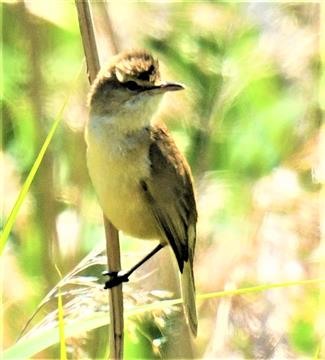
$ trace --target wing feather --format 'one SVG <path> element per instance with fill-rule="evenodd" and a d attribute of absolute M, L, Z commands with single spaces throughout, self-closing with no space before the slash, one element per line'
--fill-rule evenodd
<path fill-rule="evenodd" d="M 174 252 L 181 272 L 183 271 L 184 263 L 190 259 L 191 265 L 193 261 L 196 234 L 195 230 L 197 218 L 197 214 L 190 170 L 185 158 L 181 155 L 173 140 L 165 127 L 150 127 L 151 135 L 151 141 L 149 153 L 151 168 L 150 178 L 141 180 L 141 185 L 144 196 L 151 210 L 163 239 L 170 244 Z"/>

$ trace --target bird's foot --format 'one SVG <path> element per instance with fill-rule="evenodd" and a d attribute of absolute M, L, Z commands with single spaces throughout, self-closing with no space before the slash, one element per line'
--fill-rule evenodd
<path fill-rule="evenodd" d="M 123 283 L 124 282 L 128 282 L 129 280 L 129 275 L 128 273 L 112 271 L 113 272 L 105 271 L 101 274 L 103 275 L 106 276 L 109 276 L 109 278 L 105 283 L 104 289 L 109 289 L 119 285 Z"/>

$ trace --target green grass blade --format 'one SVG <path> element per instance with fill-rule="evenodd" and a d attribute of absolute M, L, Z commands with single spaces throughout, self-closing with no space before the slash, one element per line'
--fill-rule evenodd
<path fill-rule="evenodd" d="M 59 332 L 60 352 L 60 360 L 67 360 L 67 353 L 65 339 L 65 331 L 64 316 L 63 303 L 60 285 L 58 288 L 58 326 Z M 55 264 L 56 269 L 60 276 L 61 281 L 62 280 L 62 276 L 60 271 L 56 264 Z"/>
<path fill-rule="evenodd" d="M 24 338 L 3 353 L 3 360 L 16 359 L 29 359 L 29 358 L 52 345 L 59 343 L 59 334 L 57 328 L 42 329 L 32 337 L 28 338 Z M 65 327 L 65 333 L 66 337 L 76 336 L 78 334 L 107 325 L 107 314 L 103 312 L 100 312 L 68 324 Z"/>
<path fill-rule="evenodd" d="M 4 352 L 3 360 L 16 359 L 22 359 L 29 358 L 50 346 L 58 343 L 60 339 L 57 328 L 40 330 L 37 334 L 28 338 L 24 338 Z M 277 288 L 283 288 L 291 286 L 302 286 L 319 285 L 325 282 L 325 278 L 317 279 L 295 281 L 289 281 L 280 283 L 266 284 L 250 287 L 209 293 L 197 295 L 197 299 L 200 300 L 229 296 L 242 295 L 252 293 L 256 293 Z M 99 312 L 67 324 L 65 325 L 65 334 L 67 337 L 72 336 L 77 336 L 78 334 L 86 332 L 108 324 L 107 314 L 103 312 Z M 167 300 L 161 301 L 132 308 L 125 311 L 126 319 L 150 311 L 168 307 L 182 303 L 181 299 Z"/>
<path fill-rule="evenodd" d="M 320 342 L 317 347 L 313 357 L 313 360 L 320 360 L 320 359 L 321 343 L 322 342 Z"/>
<path fill-rule="evenodd" d="M 59 113 L 50 130 L 32 167 L 23 185 L 15 203 L 7 220 L 3 230 L 1 234 L 0 241 L 0 256 L 2 253 L 16 218 L 19 210 L 28 192 L 37 171 L 56 130 L 61 118 L 67 104 L 66 100 Z"/>
<path fill-rule="evenodd" d="M 52 125 L 50 130 L 32 167 L 22 187 L 15 203 L 5 224 L 2 232 L 0 236 L 0 256 L 3 251 L 16 218 L 20 208 L 28 192 L 44 156 L 51 141 L 62 118 L 64 112 L 70 99 L 74 85 L 81 72 L 81 68 L 73 83 L 73 86 L 69 92 Z"/>
<path fill-rule="evenodd" d="M 251 293 L 255 293 L 278 288 L 282 288 L 292 286 L 300 286 L 315 285 L 325 283 L 325 278 L 319 278 L 317 279 L 303 280 L 289 281 L 278 283 L 268 284 L 264 284 L 256 286 L 250 287 L 231 290 L 227 290 L 198 295 L 196 299 L 202 300 L 230 296 L 239 295 L 243 295 Z"/>

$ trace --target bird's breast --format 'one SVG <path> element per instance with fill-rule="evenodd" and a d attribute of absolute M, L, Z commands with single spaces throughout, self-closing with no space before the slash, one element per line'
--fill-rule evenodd
<path fill-rule="evenodd" d="M 135 133 L 133 135 L 122 136 L 111 131 L 93 129 L 88 127 L 86 136 L 87 146 L 87 162 L 90 176 L 105 216 L 113 223 L 116 228 L 133 236 L 141 238 L 157 238 L 158 234 L 154 219 L 152 215 L 149 207 L 142 195 L 141 191 L 140 180 L 150 177 L 149 144 L 149 136 L 144 128 L 143 133 Z"/>

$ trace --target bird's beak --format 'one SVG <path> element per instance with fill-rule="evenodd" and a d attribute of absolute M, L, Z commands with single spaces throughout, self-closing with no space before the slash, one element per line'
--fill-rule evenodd
<path fill-rule="evenodd" d="M 156 85 L 149 89 L 150 92 L 154 94 L 159 94 L 164 93 L 168 91 L 174 91 L 183 90 L 184 88 L 184 86 L 180 84 L 174 83 L 161 83 L 163 84 Z"/>
<path fill-rule="evenodd" d="M 163 83 L 157 86 L 163 91 L 174 91 L 183 90 L 184 88 L 184 86 L 180 84 L 174 83 Z"/>

